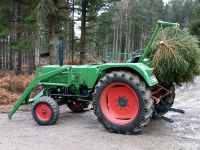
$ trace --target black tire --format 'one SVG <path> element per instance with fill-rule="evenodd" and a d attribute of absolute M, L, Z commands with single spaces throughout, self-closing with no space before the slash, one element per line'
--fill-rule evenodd
<path fill-rule="evenodd" d="M 73 112 L 76 113 L 81 113 L 85 111 L 84 109 L 89 107 L 89 102 L 81 101 L 72 100 L 72 101 L 67 103 L 68 108 Z M 75 104 L 78 103 L 78 105 Z"/>
<path fill-rule="evenodd" d="M 166 114 L 173 105 L 174 104 L 175 94 L 175 86 L 172 84 L 170 85 L 165 86 L 167 85 L 163 86 L 170 91 L 170 94 L 163 98 L 162 101 L 154 106 L 155 109 L 158 114 L 162 115 Z"/>
<path fill-rule="evenodd" d="M 152 93 L 150 89 L 146 86 L 145 82 L 136 75 L 129 72 L 119 71 L 115 71 L 117 72 L 112 72 L 107 74 L 101 79 L 99 81 L 95 88 L 95 90 L 93 96 L 93 100 L 94 112 L 97 117 L 99 122 L 110 132 L 112 133 L 129 134 L 134 134 L 140 132 L 144 126 L 146 126 L 150 120 L 151 117 L 153 112 L 153 108 Z M 136 117 L 135 118 L 131 123 L 124 125 L 115 124 L 108 120 L 103 113 L 101 108 L 100 105 L 100 98 L 102 93 L 104 89 L 112 83 L 114 83 L 115 82 L 119 82 L 124 83 L 128 85 L 134 90 L 138 97 L 139 101 L 139 111 Z"/>
<path fill-rule="evenodd" d="M 56 101 L 53 99 L 49 97 L 45 96 L 44 96 L 40 98 L 33 104 L 32 109 L 32 114 L 33 118 L 37 123 L 39 125 L 46 126 L 50 125 L 54 125 L 57 121 L 59 117 L 59 107 Z M 50 117 L 48 118 L 50 119 L 44 120 L 40 119 L 39 114 L 38 116 L 37 108 L 42 105 L 44 105 L 49 108 L 49 110 L 51 113 Z"/>

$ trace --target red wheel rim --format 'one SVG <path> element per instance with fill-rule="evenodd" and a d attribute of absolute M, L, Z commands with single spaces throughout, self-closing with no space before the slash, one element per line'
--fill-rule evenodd
<path fill-rule="evenodd" d="M 39 104 L 36 109 L 36 114 L 39 120 L 40 119 L 42 121 L 48 121 L 52 116 L 52 112 L 50 107 L 48 106 L 50 105 L 44 104 Z"/>
<path fill-rule="evenodd" d="M 107 119 L 111 122 L 115 124 L 121 125 L 125 125 L 128 124 L 133 121 L 136 117 L 138 113 L 139 109 L 139 102 L 138 97 L 134 90 L 128 85 L 124 83 L 118 82 L 114 82 L 109 85 L 104 89 L 100 98 L 100 106 L 103 113 Z"/>

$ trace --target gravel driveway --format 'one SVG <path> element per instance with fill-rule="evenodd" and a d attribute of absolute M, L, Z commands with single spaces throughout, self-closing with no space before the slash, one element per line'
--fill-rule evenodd
<path fill-rule="evenodd" d="M 174 123 L 169 123 L 162 120 L 152 120 L 140 135 L 121 135 L 108 133 L 98 122 L 92 111 L 87 111 L 81 114 L 77 114 L 71 113 L 64 105 L 61 109 L 61 116 L 58 122 L 55 126 L 43 127 L 37 125 L 33 120 L 30 112 L 22 112 L 18 111 L 10 122 L 8 119 L 6 114 L 0 114 L 0 150 L 72 150 L 133 150 L 150 150 L 154 149 L 163 150 L 175 149 L 180 150 L 200 150 L 200 77 L 195 80 L 193 84 L 176 89 L 176 101 L 174 107 L 183 109 L 187 112 L 184 115 L 171 112 L 165 115 L 174 119 Z"/>

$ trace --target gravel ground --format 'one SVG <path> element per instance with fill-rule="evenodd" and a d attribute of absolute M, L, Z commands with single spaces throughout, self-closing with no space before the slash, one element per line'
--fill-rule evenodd
<path fill-rule="evenodd" d="M 152 120 L 149 125 L 145 128 L 141 134 L 137 135 L 121 135 L 108 133 L 98 122 L 92 111 L 87 111 L 81 114 L 77 114 L 71 113 L 64 105 L 61 109 L 61 116 L 57 124 L 53 126 L 45 127 L 38 126 L 33 120 L 30 112 L 22 112 L 18 111 L 10 122 L 8 119 L 6 114 L 0 114 L 0 150 L 46 150 L 44 149 L 53 150 L 88 150 L 92 149 L 99 150 L 153 150 L 151 149 L 166 150 L 172 149 L 179 150 L 200 150 L 200 77 L 196 79 L 194 83 L 177 89 L 176 92 L 176 101 L 174 107 L 183 109 L 187 112 L 183 114 L 169 112 L 166 116 L 174 119 L 174 123 L 169 123 L 162 120 Z"/>

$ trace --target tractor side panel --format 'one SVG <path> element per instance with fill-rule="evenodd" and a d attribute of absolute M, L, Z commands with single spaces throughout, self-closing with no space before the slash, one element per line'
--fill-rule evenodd
<path fill-rule="evenodd" d="M 159 83 L 156 81 L 158 80 L 152 79 L 152 76 L 153 68 L 149 68 L 149 67 L 141 63 L 108 63 L 106 64 L 97 64 L 91 65 L 71 66 L 67 66 L 65 67 L 69 67 L 71 71 L 69 72 L 66 71 L 59 74 L 46 80 L 49 83 L 64 83 L 69 85 L 76 85 L 77 87 L 80 85 L 86 85 L 89 89 L 93 89 L 98 80 L 103 76 L 109 71 L 118 70 L 125 70 L 138 73 L 151 88 L 153 86 Z M 47 66 L 43 67 L 42 73 L 44 73 L 58 69 L 61 66 Z M 70 80 L 70 84 L 69 82 Z"/>
<path fill-rule="evenodd" d="M 45 82 L 50 83 L 58 83 L 67 84 L 68 80 L 69 82 L 70 73 L 69 71 L 66 71 L 62 72 L 56 75 L 46 79 Z M 47 72 L 55 71 L 55 70 L 60 68 L 60 66 L 56 65 L 48 65 L 50 66 L 46 66 L 42 67 L 42 74 L 49 73 Z M 66 67 L 70 68 L 71 67 L 65 66 Z"/>
<path fill-rule="evenodd" d="M 77 87 L 81 85 L 85 85 L 90 89 L 92 89 L 95 83 L 96 82 L 99 75 L 98 74 L 98 69 L 99 65 L 82 65 L 78 66 L 74 65 L 75 66 L 64 66 L 70 68 L 70 72 L 64 71 L 66 72 L 63 72 L 45 80 L 45 82 L 52 83 L 58 83 L 68 84 L 69 86 L 73 85 L 77 86 Z M 42 69 L 42 74 L 53 71 L 61 67 L 57 65 L 52 65 L 50 66 L 44 66 Z M 70 80 L 70 84 L 69 82 Z"/>
<path fill-rule="evenodd" d="M 90 65 L 85 65 L 81 66 L 74 66 L 72 69 L 72 73 L 74 77 L 74 79 L 73 84 L 82 85 L 88 85 L 86 86 L 90 89 L 92 89 L 98 77 L 97 70 L 98 67 L 95 65 L 96 66 Z"/>

